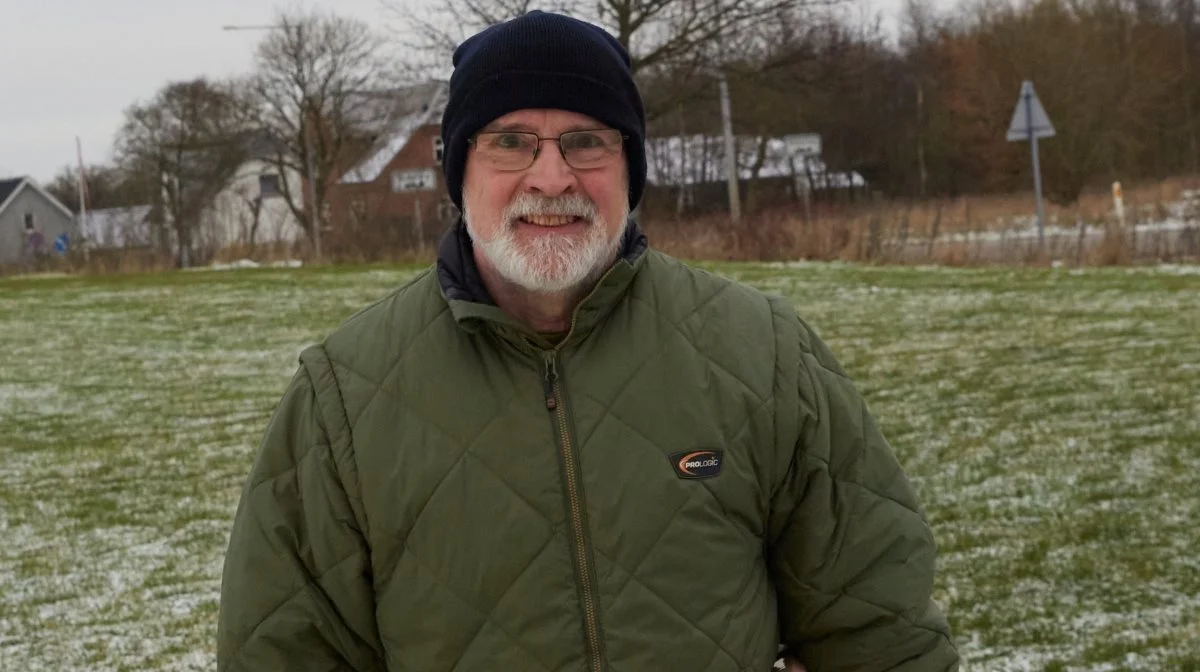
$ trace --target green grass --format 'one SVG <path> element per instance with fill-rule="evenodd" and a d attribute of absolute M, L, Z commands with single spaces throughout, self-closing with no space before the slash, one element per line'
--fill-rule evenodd
<path fill-rule="evenodd" d="M 1200 670 L 1200 391 L 1200 274 L 1187 269 L 947 269 L 755 264 L 708 267 L 789 298 L 830 345 L 860 386 L 921 495 L 941 548 L 936 598 L 947 611 L 970 670 Z M 268 415 L 293 372 L 297 354 L 357 310 L 413 275 L 415 268 L 341 267 L 178 273 L 122 277 L 4 279 L 0 286 L 0 526 L 0 669 L 212 669 L 221 560 L 237 498 Z"/>

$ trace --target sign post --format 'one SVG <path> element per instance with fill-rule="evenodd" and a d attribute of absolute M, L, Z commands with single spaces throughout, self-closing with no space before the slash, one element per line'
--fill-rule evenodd
<path fill-rule="evenodd" d="M 1029 140 L 1031 148 L 1037 211 L 1037 221 L 1039 249 L 1044 249 L 1044 217 L 1038 145 L 1038 138 L 1046 138 L 1055 136 L 1055 130 L 1034 90 L 1032 81 L 1024 80 L 1022 87 L 1006 137 L 1008 141 Z"/>
<path fill-rule="evenodd" d="M 724 139 L 725 143 L 725 168 L 727 176 L 727 186 L 731 219 L 735 224 L 739 222 L 741 214 L 739 188 L 739 177 L 737 171 L 737 164 L 736 145 L 732 130 L 731 111 L 731 106 L 727 80 L 724 70 L 720 70 L 718 74 Z"/>
<path fill-rule="evenodd" d="M 819 134 L 806 133 L 804 134 L 792 134 L 784 136 L 784 140 L 793 174 L 793 186 L 796 192 L 801 195 L 804 205 L 806 225 L 812 221 L 811 196 L 812 186 L 809 182 L 809 161 L 814 157 L 821 156 L 821 138 Z M 798 159 L 802 167 L 804 176 L 796 175 L 796 165 Z"/>

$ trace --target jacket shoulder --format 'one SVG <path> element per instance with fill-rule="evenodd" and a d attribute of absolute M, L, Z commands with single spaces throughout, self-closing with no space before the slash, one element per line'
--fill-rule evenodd
<path fill-rule="evenodd" d="M 669 319 L 683 320 L 695 315 L 702 315 L 711 319 L 768 321 L 771 317 L 769 297 L 758 289 L 736 280 L 683 262 L 662 252 L 652 250 L 647 253 L 646 266 L 634 288 L 635 299 L 652 303 L 657 310 Z"/>
<path fill-rule="evenodd" d="M 435 274 L 427 268 L 407 283 L 350 316 L 324 340 L 323 346 L 332 362 L 350 367 L 364 374 L 383 369 L 400 357 L 411 343 L 440 318 L 449 318 L 448 306 L 440 294 Z"/>
<path fill-rule="evenodd" d="M 353 418 L 356 408 L 361 408 L 383 385 L 386 378 L 415 343 L 443 320 L 453 321 L 431 269 L 426 269 L 407 283 L 350 316 L 320 344 L 311 346 L 301 353 L 301 364 L 308 370 L 319 398 L 331 399 Z"/>
<path fill-rule="evenodd" d="M 631 291 L 632 302 L 648 309 L 653 318 L 644 329 L 654 329 L 642 335 L 661 343 L 677 336 L 691 345 L 695 352 L 717 368 L 735 377 L 761 401 L 769 400 L 776 385 L 781 342 L 778 322 L 771 298 L 761 291 L 737 280 L 688 264 L 662 253 L 651 251 L 642 272 Z"/>

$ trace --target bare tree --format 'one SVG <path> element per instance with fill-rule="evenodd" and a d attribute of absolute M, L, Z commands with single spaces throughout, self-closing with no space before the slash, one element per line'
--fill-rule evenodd
<path fill-rule="evenodd" d="M 159 215 L 160 234 L 159 245 L 168 250 L 173 238 L 177 263 L 183 267 L 191 266 L 197 255 L 197 237 L 202 214 L 225 185 L 232 172 L 242 160 L 239 137 L 242 130 L 239 106 L 228 86 L 201 79 L 168 84 L 149 102 L 136 104 L 127 109 L 115 143 L 118 165 L 139 183 L 156 185 L 153 196 Z"/>
<path fill-rule="evenodd" d="M 548 11 L 570 11 L 580 0 L 557 0 L 548 5 L 534 3 L 530 0 L 451 0 L 447 2 L 426 3 L 421 0 L 382 0 L 382 3 L 399 22 L 400 41 L 406 53 L 406 70 L 402 76 L 413 83 L 447 75 L 454 49 L 468 37 L 482 28 L 502 22 L 538 8 Z"/>
<path fill-rule="evenodd" d="M 93 164 L 84 167 L 83 173 L 85 186 L 85 195 L 88 209 L 98 209 L 124 207 L 151 203 L 152 195 L 144 184 L 140 184 L 137 180 L 115 165 L 101 164 Z M 59 170 L 44 188 L 73 212 L 79 213 L 78 166 L 66 165 Z"/>
<path fill-rule="evenodd" d="M 599 0 L 557 0 L 537 7 L 545 10 L 561 12 L 596 23 L 609 31 L 630 52 L 634 74 L 640 74 L 654 68 L 706 70 L 720 63 L 750 36 L 759 34 L 762 24 L 779 20 L 780 15 L 794 15 L 815 4 L 831 4 L 840 0 Z M 445 72 L 453 49 L 468 36 L 486 27 L 522 15 L 534 7 L 530 0 L 452 0 L 431 5 L 415 0 L 382 0 L 400 21 L 405 45 L 416 57 L 423 70 L 413 76 L 423 77 L 432 72 Z"/>
<path fill-rule="evenodd" d="M 282 174 L 305 175 L 303 193 L 297 193 L 291 181 L 280 180 L 281 195 L 308 236 L 318 243 L 323 209 L 329 185 L 336 181 L 338 174 L 378 135 L 392 115 L 392 103 L 387 94 L 393 79 L 383 57 L 384 42 L 363 21 L 327 14 L 280 14 L 273 30 L 258 47 L 255 72 L 245 84 L 249 114 L 278 149 L 270 160 Z"/>

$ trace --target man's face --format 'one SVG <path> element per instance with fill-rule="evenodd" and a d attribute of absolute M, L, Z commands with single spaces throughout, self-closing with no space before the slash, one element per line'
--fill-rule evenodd
<path fill-rule="evenodd" d="M 615 259 L 628 216 L 628 173 L 619 134 L 589 116 L 561 110 L 529 109 L 510 113 L 493 121 L 476 135 L 467 157 L 463 183 L 464 220 L 477 251 L 482 253 L 481 265 L 491 266 L 503 279 L 533 292 L 552 293 L 575 290 L 598 278 Z M 570 162 L 566 161 L 555 140 L 542 140 L 535 160 L 527 167 L 520 167 L 538 141 L 525 133 L 550 138 L 577 131 L 596 131 L 592 133 L 576 133 L 563 139 Z"/>

